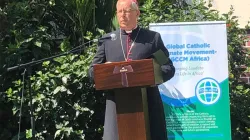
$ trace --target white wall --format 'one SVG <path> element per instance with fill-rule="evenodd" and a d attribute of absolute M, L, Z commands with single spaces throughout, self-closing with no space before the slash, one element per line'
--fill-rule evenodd
<path fill-rule="evenodd" d="M 221 15 L 223 13 L 228 13 L 229 10 L 232 5 L 235 11 L 233 15 L 238 16 L 239 20 L 240 27 L 245 27 L 245 24 L 246 26 L 249 20 L 250 22 L 250 0 L 212 0 L 213 6 L 213 8 L 219 11 L 220 11 Z M 208 1 L 210 0 L 205 0 Z"/>

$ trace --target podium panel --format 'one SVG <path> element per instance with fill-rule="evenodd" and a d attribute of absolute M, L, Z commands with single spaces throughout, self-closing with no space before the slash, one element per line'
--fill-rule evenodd
<path fill-rule="evenodd" d="M 142 91 L 144 90 L 140 88 L 127 88 L 123 89 L 116 89 L 115 92 L 115 96 L 117 112 L 117 120 L 118 126 L 119 140 L 150 140 L 150 132 L 148 116 L 147 99 L 146 91 Z"/>
<path fill-rule="evenodd" d="M 144 59 L 142 60 L 135 60 L 127 62 L 128 61 L 119 62 L 115 62 L 104 64 L 98 64 L 94 65 L 94 74 L 95 86 L 96 90 L 103 90 L 119 88 L 134 87 L 149 86 L 158 84 L 163 82 L 161 74 L 159 65 L 152 59 Z"/>

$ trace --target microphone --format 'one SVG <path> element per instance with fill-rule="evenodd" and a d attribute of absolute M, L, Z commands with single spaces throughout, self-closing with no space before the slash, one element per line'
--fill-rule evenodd
<path fill-rule="evenodd" d="M 111 39 L 113 41 L 117 39 L 117 38 L 116 34 L 113 33 L 108 36 L 96 39 L 91 40 L 87 42 L 72 49 L 67 52 L 69 52 L 78 51 L 76 50 L 81 50 L 82 48 L 82 46 L 84 46 L 93 42 L 94 43 L 98 42 L 102 40 Z"/>
<path fill-rule="evenodd" d="M 98 39 L 94 39 L 93 42 L 97 42 L 103 40 L 109 39 L 113 41 L 117 39 L 117 38 L 116 34 L 112 33 L 111 35 L 110 33 L 110 36 L 103 37 Z"/>

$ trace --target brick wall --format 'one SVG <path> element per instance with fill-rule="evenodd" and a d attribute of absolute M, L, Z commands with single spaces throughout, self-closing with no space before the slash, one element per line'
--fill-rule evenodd
<path fill-rule="evenodd" d="M 245 82 L 249 84 L 250 84 L 250 72 L 247 72 L 242 74 L 240 79 Z"/>
<path fill-rule="evenodd" d="M 246 72 L 242 74 L 240 78 L 241 78 L 241 80 L 249 84 L 250 84 L 250 72 Z M 244 46 L 250 53 L 250 41 L 248 41 L 247 43 L 246 41 L 246 46 Z M 248 31 L 248 37 L 250 40 L 250 31 Z M 249 62 L 250 60 L 250 56 L 248 56 L 249 58 Z"/>

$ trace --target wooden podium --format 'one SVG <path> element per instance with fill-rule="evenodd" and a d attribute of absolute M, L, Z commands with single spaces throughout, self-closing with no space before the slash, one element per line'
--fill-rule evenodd
<path fill-rule="evenodd" d="M 94 65 L 94 74 L 95 86 L 96 90 L 114 90 L 115 94 L 115 98 L 117 114 L 118 131 L 119 135 L 119 140 L 150 140 L 150 134 L 148 113 L 147 98 L 147 94 L 146 87 L 155 86 L 163 82 L 161 73 L 160 65 L 153 59 L 145 59 L 141 60 L 137 60 L 126 62 L 117 62 L 102 64 L 98 64 Z"/>

